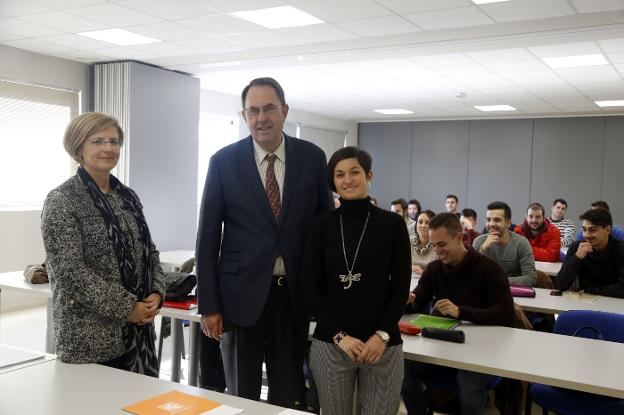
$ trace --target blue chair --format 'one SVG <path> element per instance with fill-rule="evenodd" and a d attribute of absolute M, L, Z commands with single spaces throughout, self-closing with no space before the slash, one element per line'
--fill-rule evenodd
<path fill-rule="evenodd" d="M 615 414 L 619 415 L 624 414 L 624 400 L 620 399 L 571 390 L 540 384 L 533 384 L 530 389 L 530 399 L 542 406 L 545 415 L 551 410 L 562 415 L 577 415 L 594 413 L 604 415 Z M 624 315 L 620 314 L 582 310 L 576 310 L 562 313 L 555 322 L 554 333 L 594 339 L 624 343 Z"/>

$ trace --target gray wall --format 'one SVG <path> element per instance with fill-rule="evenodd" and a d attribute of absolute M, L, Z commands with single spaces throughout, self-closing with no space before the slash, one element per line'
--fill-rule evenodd
<path fill-rule="evenodd" d="M 194 249 L 196 232 L 197 204 L 197 163 L 200 91 L 199 79 L 178 73 L 133 62 L 130 71 L 130 141 L 129 183 L 141 199 L 154 242 L 159 250 Z"/>
<path fill-rule="evenodd" d="M 615 223 L 624 223 L 624 187 L 620 184 L 624 173 L 622 158 L 624 151 L 624 116 L 610 117 L 594 117 L 427 122 L 360 123 L 359 128 L 359 146 L 370 152 L 373 158 L 374 183 L 370 193 L 379 200 L 381 206 L 387 208 L 391 200 L 399 197 L 419 199 L 424 207 L 438 212 L 444 211 L 444 196 L 450 192 L 459 196 L 459 208 L 470 207 L 478 211 L 478 228 L 483 227 L 486 205 L 492 200 L 503 200 L 511 205 L 514 223 L 522 222 L 528 202 L 537 201 L 545 205 L 548 213 L 553 199 L 563 197 L 569 204 L 568 216 L 578 222 L 578 217 L 594 200 L 603 199 L 610 204 Z"/>

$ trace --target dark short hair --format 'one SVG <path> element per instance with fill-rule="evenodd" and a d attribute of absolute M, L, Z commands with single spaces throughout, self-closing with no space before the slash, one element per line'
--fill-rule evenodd
<path fill-rule="evenodd" d="M 541 210 L 543 216 L 545 216 L 545 209 L 543 205 L 537 202 L 534 202 L 528 205 L 527 211 L 528 213 L 528 210 Z"/>
<path fill-rule="evenodd" d="M 595 209 L 595 208 L 599 208 L 604 209 L 608 211 L 610 211 L 610 208 L 607 202 L 602 200 L 601 200 L 591 203 L 591 207 Z"/>
<path fill-rule="evenodd" d="M 244 109 L 247 94 L 250 88 L 254 86 L 268 86 L 272 87 L 275 91 L 281 105 L 283 106 L 286 104 L 284 91 L 279 83 L 275 79 L 268 77 L 263 77 L 251 80 L 248 85 L 244 88 L 241 95 L 242 101 L 242 106 Z"/>
<path fill-rule="evenodd" d="M 419 216 L 423 214 L 427 215 L 429 219 L 432 219 L 435 215 L 435 213 L 433 211 L 429 210 L 425 210 L 421 212 L 420 211 L 418 216 Z"/>
<path fill-rule="evenodd" d="M 408 205 L 413 204 L 415 204 L 417 207 L 418 212 L 421 212 L 422 208 L 420 202 L 416 199 L 412 199 L 408 201 Z"/>
<path fill-rule="evenodd" d="M 558 198 L 553 201 L 552 206 L 554 206 L 558 203 L 560 203 L 566 206 L 567 208 L 568 204 L 566 200 L 561 198 Z"/>
<path fill-rule="evenodd" d="M 474 218 L 474 220 L 477 220 L 477 215 L 476 211 L 470 208 L 466 208 L 462 210 L 462 216 L 472 218 Z"/>
<path fill-rule="evenodd" d="M 597 226 L 605 227 L 613 225 L 612 218 L 610 211 L 602 208 L 588 210 L 579 216 L 580 220 L 586 220 Z"/>
<path fill-rule="evenodd" d="M 391 203 L 391 205 L 393 205 L 400 204 L 403 210 L 406 210 L 408 206 L 408 204 L 406 200 L 402 198 L 398 198 L 400 199 L 393 200 Z"/>
<path fill-rule="evenodd" d="M 494 201 L 487 205 L 487 210 L 504 210 L 504 216 L 505 220 L 511 220 L 512 214 L 510 206 L 504 202 L 500 201 Z"/>
<path fill-rule="evenodd" d="M 344 147 L 336 151 L 331 157 L 328 163 L 327 169 L 329 186 L 332 191 L 336 191 L 335 185 L 333 179 L 336 166 L 339 162 L 346 159 L 355 158 L 363 169 L 367 176 L 372 166 L 372 159 L 369 153 L 354 146 L 350 146 L 348 147 Z"/>
<path fill-rule="evenodd" d="M 431 220 L 429 226 L 429 230 L 435 230 L 443 227 L 447 229 L 448 235 L 453 235 L 463 233 L 463 229 L 459 220 L 456 214 L 451 212 L 446 212 L 435 215 Z"/>
<path fill-rule="evenodd" d="M 452 194 L 448 194 L 445 199 L 445 200 L 449 198 L 454 198 L 457 204 L 458 202 L 458 197 L 456 195 Z"/>

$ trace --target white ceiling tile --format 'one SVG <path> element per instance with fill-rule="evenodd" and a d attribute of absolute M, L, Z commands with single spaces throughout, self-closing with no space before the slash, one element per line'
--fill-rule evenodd
<path fill-rule="evenodd" d="M 0 21 L 0 27 L 2 31 L 7 33 L 30 38 L 34 37 L 54 35 L 62 33 L 61 31 L 24 21 L 17 18 L 2 18 Z"/>
<path fill-rule="evenodd" d="M 421 30 L 417 26 L 398 16 L 389 16 L 383 17 L 369 19 L 346 21 L 339 23 L 338 25 L 363 37 L 369 37 L 391 35 L 395 34 L 417 32 Z"/>
<path fill-rule="evenodd" d="M 46 26 L 66 32 L 72 32 L 76 33 L 81 32 L 97 30 L 108 28 L 105 24 L 73 15 L 58 11 L 48 12 L 49 13 L 34 14 L 26 16 L 23 16 L 19 19 L 40 25 Z"/>
<path fill-rule="evenodd" d="M 131 26 L 126 27 L 125 29 L 139 34 L 165 41 L 174 41 L 184 39 L 189 39 L 198 38 L 204 36 L 203 33 L 179 24 L 167 21 L 159 22 L 145 25 Z"/>
<path fill-rule="evenodd" d="M 405 13 L 420 12 L 438 10 L 469 6 L 475 4 L 468 0 L 437 0 L 433 1 L 429 0 L 375 0 L 380 4 L 385 6 L 397 13 Z"/>
<path fill-rule="evenodd" d="M 602 53 L 598 46 L 595 42 L 582 42 L 578 43 L 560 44 L 545 46 L 528 47 L 529 51 L 539 58 L 573 56 L 591 54 L 598 54 Z"/>
<path fill-rule="evenodd" d="M 505 2 L 481 5 L 482 10 L 498 22 L 504 22 L 543 19 L 576 14 L 569 4 L 566 0 L 521 0 L 519 1 L 509 1 Z"/>
<path fill-rule="evenodd" d="M 175 43 L 187 47 L 198 50 L 204 53 L 218 53 L 241 50 L 242 46 L 238 43 L 228 40 L 208 35 L 202 35 L 204 36 L 176 41 Z"/>
<path fill-rule="evenodd" d="M 51 8 L 61 10 L 65 10 L 73 8 L 81 7 L 98 4 L 102 4 L 107 3 L 107 0 L 29 0 L 33 3 L 35 3 Z"/>
<path fill-rule="evenodd" d="M 73 34 L 66 34 L 64 35 L 52 36 L 41 38 L 47 42 L 79 50 L 92 50 L 96 49 L 109 48 L 115 46 L 109 43 L 90 38 Z"/>
<path fill-rule="evenodd" d="M 324 0 L 322 1 L 315 1 L 303 3 L 299 3 L 296 7 L 316 17 L 329 22 L 336 22 L 348 20 L 355 20 L 379 17 L 388 16 L 394 13 L 370 0 L 358 0 L 355 4 L 348 1 Z"/>
<path fill-rule="evenodd" d="M 130 0 L 123 2 L 123 6 L 152 15 L 157 16 L 164 19 L 173 20 L 193 18 L 217 14 L 215 10 L 202 4 L 189 0 Z"/>
<path fill-rule="evenodd" d="M 603 50 L 607 53 L 616 52 L 624 52 L 624 38 L 617 38 L 615 39 L 611 39 L 598 41 L 598 43 Z"/>
<path fill-rule="evenodd" d="M 291 37 L 302 43 L 326 42 L 331 41 L 357 38 L 358 36 L 345 30 L 339 28 L 332 24 L 326 23 L 318 24 L 300 27 L 287 28 L 278 30 L 278 32 L 286 36 Z"/>
<path fill-rule="evenodd" d="M 409 57 L 410 60 L 417 63 L 430 68 L 436 67 L 439 65 L 467 65 L 474 64 L 474 61 L 470 59 L 463 54 L 459 53 L 453 54 L 447 54 L 433 55 L 419 56 Z"/>
<path fill-rule="evenodd" d="M 552 69 L 555 73 L 564 78 L 584 78 L 589 80 L 604 79 L 608 79 L 618 75 L 615 70 L 611 65 L 603 65 L 599 66 L 578 67 L 568 68 L 562 68 Z"/>
<path fill-rule="evenodd" d="M 571 100 L 553 101 L 552 104 L 560 109 L 564 111 L 577 112 L 599 112 L 602 110 L 595 103 L 587 99 L 583 100 Z"/>
<path fill-rule="evenodd" d="M 157 17 L 142 13 L 120 5 L 112 3 L 98 4 L 98 5 L 69 9 L 65 12 L 107 24 L 114 27 L 119 27 L 144 24 L 152 23 L 161 20 Z"/>
<path fill-rule="evenodd" d="M 5 41 L 17 39 L 19 39 L 21 36 L 14 34 L 4 32 L 0 31 L 0 42 Z"/>
<path fill-rule="evenodd" d="M 464 54 L 476 61 L 481 63 L 498 62 L 504 62 L 535 59 L 535 57 L 523 48 L 514 48 L 510 49 L 502 49 L 471 52 L 467 52 Z"/>
<path fill-rule="evenodd" d="M 100 49 L 93 51 L 99 54 L 114 59 L 126 60 L 127 59 L 144 60 L 155 57 L 155 55 L 140 51 L 125 47 L 114 47 L 110 48 Z"/>
<path fill-rule="evenodd" d="M 175 56 L 196 54 L 198 50 L 186 47 L 168 42 L 162 42 L 158 43 L 153 43 L 149 44 L 132 46 L 131 48 L 157 57 L 166 57 Z"/>
<path fill-rule="evenodd" d="M 48 7 L 44 7 L 40 5 L 24 0 L 2 0 L 0 3 L 0 16 L 5 16 L 10 17 L 26 15 L 30 14 L 46 12 L 50 10 Z"/>
<path fill-rule="evenodd" d="M 65 47 L 54 45 L 35 39 L 18 39 L 15 40 L 3 42 L 5 45 L 34 52 L 46 54 L 51 55 L 56 55 L 62 53 L 75 53 L 76 51 Z"/>
<path fill-rule="evenodd" d="M 254 24 L 238 18 L 223 14 L 179 21 L 177 22 L 183 25 L 212 35 L 228 35 L 240 33 L 246 33 L 264 30 L 261 26 Z"/>
<path fill-rule="evenodd" d="M 197 2 L 208 6 L 216 10 L 227 13 L 238 11 L 252 10 L 266 8 L 283 6 L 287 4 L 281 0 L 238 0 L 234 1 L 230 0 L 197 0 Z"/>
<path fill-rule="evenodd" d="M 221 36 L 224 38 L 238 43 L 243 47 L 265 47 L 276 46 L 291 45 L 297 43 L 296 40 L 267 29 L 262 29 L 251 32 Z"/>
<path fill-rule="evenodd" d="M 618 10 L 624 9 L 624 0 L 570 0 L 573 6 L 581 13 L 588 13 L 605 11 Z"/>
<path fill-rule="evenodd" d="M 407 14 L 404 17 L 427 30 L 455 28 L 493 24 L 494 21 L 481 12 L 477 7 L 466 7 L 460 8 L 437 11 Z"/>
<path fill-rule="evenodd" d="M 537 59 L 533 59 L 531 60 L 521 60 L 502 62 L 493 62 L 483 63 L 483 67 L 484 66 L 495 72 L 507 72 L 511 71 L 532 70 L 543 70 L 548 68 L 546 64 L 542 61 Z"/>

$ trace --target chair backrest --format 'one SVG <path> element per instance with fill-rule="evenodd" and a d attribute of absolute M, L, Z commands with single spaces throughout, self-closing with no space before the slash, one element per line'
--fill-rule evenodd
<path fill-rule="evenodd" d="M 624 343 L 624 314 L 619 314 L 595 311 L 581 310 L 572 310 L 563 313 L 557 318 L 554 329 L 555 334 L 572 335 L 580 329 L 586 327 L 593 328 L 580 331 L 577 335 L 579 337 L 598 338 L 596 330 L 601 334 L 603 340 Z"/>
<path fill-rule="evenodd" d="M 554 289 L 555 287 L 552 278 L 544 272 L 542 271 L 536 270 L 537 278 L 538 279 L 536 287 L 541 288 L 550 289 Z"/>

